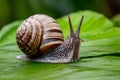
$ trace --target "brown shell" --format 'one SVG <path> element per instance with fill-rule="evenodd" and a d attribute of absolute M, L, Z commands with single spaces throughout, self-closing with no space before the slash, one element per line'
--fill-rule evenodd
<path fill-rule="evenodd" d="M 55 47 L 60 44 L 64 41 L 62 32 L 59 26 L 54 19 L 46 15 L 42 15 L 38 14 L 36 15 L 34 15 L 25 20 L 19 27 L 16 34 L 17 43 L 19 47 L 26 55 L 31 56 L 41 55 L 47 51 Z"/>

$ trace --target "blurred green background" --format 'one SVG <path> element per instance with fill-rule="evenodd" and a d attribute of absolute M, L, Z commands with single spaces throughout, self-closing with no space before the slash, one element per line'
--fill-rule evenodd
<path fill-rule="evenodd" d="M 45 14 L 46 14 L 53 17 L 54 18 L 58 18 L 62 16 L 66 15 L 72 12 L 75 12 L 79 10 L 91 10 L 96 11 L 102 13 L 109 18 L 110 18 L 119 13 L 120 13 L 120 0 L 0 0 L 0 30 L 4 25 L 16 20 L 24 19 L 30 16 L 31 15 L 40 13 Z"/>

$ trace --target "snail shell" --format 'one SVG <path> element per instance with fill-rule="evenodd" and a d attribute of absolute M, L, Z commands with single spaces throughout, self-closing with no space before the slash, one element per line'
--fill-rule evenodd
<path fill-rule="evenodd" d="M 56 21 L 52 18 L 46 15 L 40 14 L 42 15 L 38 14 L 36 15 L 34 15 L 25 20 L 19 27 L 17 31 L 16 36 L 17 43 L 19 47 L 24 53 L 30 57 L 35 57 L 37 54 L 37 56 L 40 55 L 44 55 L 46 51 L 50 50 L 59 45 L 64 41 L 64 38 L 61 30 L 59 26 Z"/>

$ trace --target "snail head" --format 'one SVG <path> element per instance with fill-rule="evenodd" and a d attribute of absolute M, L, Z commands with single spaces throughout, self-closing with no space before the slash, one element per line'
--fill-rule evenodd
<path fill-rule="evenodd" d="M 69 15 L 68 17 L 69 23 L 70 27 L 69 25 L 70 29 L 70 34 L 67 39 L 70 40 L 71 40 L 72 45 L 71 46 L 73 47 L 71 51 L 72 56 L 71 54 L 70 58 L 71 56 L 71 62 L 74 61 L 78 60 L 79 58 L 79 53 L 80 47 L 79 49 L 80 45 L 80 42 L 83 41 L 79 36 L 80 34 L 80 30 L 81 26 L 84 16 L 81 17 L 83 18 L 81 18 L 78 26 L 75 32 L 74 33 L 72 25 L 71 20 Z"/>

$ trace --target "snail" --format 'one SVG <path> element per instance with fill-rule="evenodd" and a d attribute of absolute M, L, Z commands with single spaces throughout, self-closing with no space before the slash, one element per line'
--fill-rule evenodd
<path fill-rule="evenodd" d="M 26 61 L 44 62 L 47 63 L 68 63 L 78 61 L 80 57 L 79 56 L 79 47 L 81 42 L 81 38 L 79 37 L 80 29 L 84 16 L 83 15 L 78 26 L 77 30 L 74 33 L 72 26 L 71 20 L 69 16 L 68 15 L 68 19 L 70 27 L 70 35 L 64 41 L 63 32 L 62 33 L 61 29 L 58 24 L 53 18 L 43 14 L 37 14 L 32 16 L 31 16 L 24 21 L 23 22 L 18 28 L 16 34 L 16 40 L 19 47 L 24 54 L 18 55 L 17 58 Z"/>

